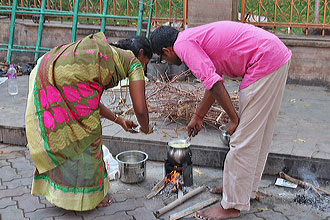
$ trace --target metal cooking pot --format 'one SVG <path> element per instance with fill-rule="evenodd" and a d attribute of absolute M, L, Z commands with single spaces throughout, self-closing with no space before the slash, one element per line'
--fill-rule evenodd
<path fill-rule="evenodd" d="M 221 131 L 220 138 L 224 145 L 229 146 L 230 140 L 230 136 L 226 131 L 226 125 L 223 125 L 219 127 L 220 131 Z"/>
<path fill-rule="evenodd" d="M 148 158 L 148 156 L 145 152 L 134 150 L 130 150 L 132 151 L 125 151 L 120 153 L 116 156 L 116 160 L 117 160 L 119 164 L 120 178 L 119 176 L 120 181 L 124 182 L 125 183 L 137 183 L 141 182 L 145 179 L 146 175 L 146 162 Z"/>
<path fill-rule="evenodd" d="M 186 140 L 182 139 L 179 139 L 175 140 L 168 142 L 167 153 L 167 157 L 170 162 L 174 162 L 178 164 L 182 164 L 187 160 L 191 158 L 192 152 L 191 154 L 191 149 L 189 148 L 190 144 L 190 142 L 186 142 Z M 185 147 L 177 147 L 177 145 L 185 145 Z"/>

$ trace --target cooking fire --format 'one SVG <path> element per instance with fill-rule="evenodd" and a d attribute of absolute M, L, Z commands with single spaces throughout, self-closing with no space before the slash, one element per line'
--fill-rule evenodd
<path fill-rule="evenodd" d="M 174 170 L 169 173 L 166 177 L 166 185 L 170 188 L 172 188 L 172 192 L 174 193 L 178 192 L 179 188 L 181 191 L 183 187 L 181 186 L 184 184 L 183 179 L 183 177 L 181 173 L 177 171 L 176 170 L 177 166 L 174 166 Z"/>

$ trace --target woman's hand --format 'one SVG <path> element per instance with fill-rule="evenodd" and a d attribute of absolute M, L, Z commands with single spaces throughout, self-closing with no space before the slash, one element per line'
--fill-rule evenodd
<path fill-rule="evenodd" d="M 188 136 L 193 136 L 193 137 L 197 135 L 198 133 L 202 128 L 202 119 L 197 116 L 194 114 L 188 125 Z"/>
<path fill-rule="evenodd" d="M 138 125 L 132 121 L 131 120 L 127 120 L 121 117 L 118 117 L 118 119 L 116 121 L 118 124 L 122 126 L 124 130 L 129 132 L 132 133 L 136 133 L 138 132 L 133 129 L 134 128 L 138 126 Z"/>

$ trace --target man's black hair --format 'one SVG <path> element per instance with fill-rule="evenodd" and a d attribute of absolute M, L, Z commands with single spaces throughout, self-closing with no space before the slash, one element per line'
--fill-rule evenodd
<path fill-rule="evenodd" d="M 119 40 L 117 43 L 111 43 L 110 45 L 126 50 L 131 50 L 137 58 L 141 48 L 142 49 L 144 50 L 144 56 L 146 56 L 150 59 L 152 58 L 152 54 L 153 54 L 149 40 L 145 37 L 139 36 L 133 36 L 133 37 L 126 39 Z"/>
<path fill-rule="evenodd" d="M 173 46 L 177 38 L 179 31 L 169 26 L 162 26 L 153 31 L 153 32 L 150 38 L 151 44 L 151 45 L 153 52 L 159 55 L 162 55 L 163 53 L 162 48 L 167 48 L 165 47 Z"/>

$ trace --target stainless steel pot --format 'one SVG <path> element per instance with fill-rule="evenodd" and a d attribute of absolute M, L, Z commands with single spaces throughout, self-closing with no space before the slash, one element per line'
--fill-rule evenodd
<path fill-rule="evenodd" d="M 146 175 L 146 162 L 148 158 L 148 156 L 145 152 L 134 150 L 130 150 L 132 151 L 125 151 L 120 153 L 116 156 L 116 160 L 117 160 L 119 164 L 120 178 L 119 176 L 120 181 L 124 182 L 125 183 L 137 183 L 141 182 L 145 179 Z"/>
<path fill-rule="evenodd" d="M 167 156 L 168 160 L 173 161 L 178 164 L 183 164 L 183 161 L 184 163 L 186 159 L 191 158 L 191 149 L 189 148 L 190 144 L 190 142 L 186 142 L 186 140 L 182 139 L 179 139 L 175 140 L 168 142 L 167 152 Z M 185 145 L 184 147 L 181 145 Z M 179 146 L 181 147 L 178 147 Z"/>
<path fill-rule="evenodd" d="M 223 125 L 219 127 L 220 131 L 221 131 L 220 138 L 224 145 L 229 146 L 230 140 L 230 136 L 226 131 L 226 125 Z"/>

